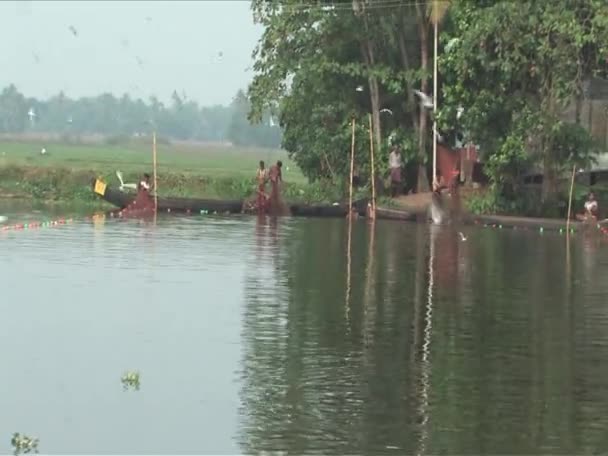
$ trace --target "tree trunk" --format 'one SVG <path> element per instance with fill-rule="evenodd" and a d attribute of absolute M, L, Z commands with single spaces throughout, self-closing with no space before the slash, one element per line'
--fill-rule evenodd
<path fill-rule="evenodd" d="M 382 137 L 381 133 L 380 112 L 379 89 L 378 83 L 376 78 L 370 78 L 370 91 L 371 95 L 372 115 L 373 131 L 374 135 L 374 139 L 376 143 L 375 147 L 378 154 L 382 154 Z"/>
<path fill-rule="evenodd" d="M 407 49 L 406 38 L 404 34 L 405 26 L 403 25 L 401 30 L 399 34 L 399 45 L 402 63 L 404 71 L 408 72 L 411 68 L 410 61 Z M 416 103 L 412 88 L 409 84 L 406 83 L 407 102 L 411 107 L 415 107 Z M 412 111 L 412 125 L 417 133 L 419 129 L 419 123 L 418 116 L 414 108 Z"/>
<path fill-rule="evenodd" d="M 551 201 L 556 195 L 556 177 L 551 156 L 550 145 L 543 144 L 543 174 L 541 198 L 541 202 L 545 204 Z"/>
<path fill-rule="evenodd" d="M 377 153 L 381 153 L 382 139 L 380 119 L 380 93 L 378 81 L 376 77 L 370 75 L 368 78 L 368 83 L 370 94 L 372 121 L 375 144 Z M 363 12 L 363 19 L 367 36 L 361 44 L 361 49 L 364 61 L 370 73 L 375 64 L 375 55 L 373 39 L 369 33 L 369 29 L 367 13 Z M 354 7 L 355 11 L 364 11 L 361 4 L 354 3 Z"/>
<path fill-rule="evenodd" d="M 424 192 L 429 191 L 429 182 L 425 163 L 427 154 L 426 150 L 427 128 L 427 114 L 424 108 L 420 107 L 419 112 L 419 139 L 418 143 L 419 151 L 419 158 L 420 162 L 418 170 L 418 177 L 417 188 L 418 192 Z M 420 91 L 426 94 L 428 89 L 428 77 L 426 73 L 428 69 L 428 24 L 424 13 L 420 4 L 416 4 L 420 44 L 421 62 L 421 72 L 423 75 L 421 80 Z"/>

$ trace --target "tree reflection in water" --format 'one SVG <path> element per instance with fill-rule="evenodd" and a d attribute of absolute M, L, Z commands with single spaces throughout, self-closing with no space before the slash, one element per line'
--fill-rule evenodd
<path fill-rule="evenodd" d="M 280 450 L 292 453 L 394 454 L 580 452 L 604 448 L 608 411 L 607 367 L 600 360 L 608 356 L 608 313 L 605 308 L 608 285 L 600 279 L 608 270 L 608 253 L 596 251 L 594 271 L 586 270 L 579 240 L 574 240 L 571 275 L 565 274 L 564 237 L 478 229 L 467 233 L 467 242 L 460 241 L 457 232 L 442 227 L 430 233 L 429 226 L 379 222 L 372 228 L 364 222 L 353 223 L 349 300 L 346 295 L 348 233 L 345 220 L 281 220 L 277 221 L 273 235 L 269 220 L 256 226 L 257 251 L 248 267 L 242 329 L 241 422 L 238 437 L 243 453 Z"/>

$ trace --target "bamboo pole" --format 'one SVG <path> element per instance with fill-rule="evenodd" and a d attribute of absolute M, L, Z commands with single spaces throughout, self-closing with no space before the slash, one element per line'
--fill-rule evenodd
<path fill-rule="evenodd" d="M 572 204 L 573 192 L 575 177 L 576 170 L 576 166 L 577 165 L 573 166 L 569 196 L 568 210 L 567 219 L 567 223 L 566 227 L 567 231 L 567 235 L 569 233 L 571 217 L 571 208 Z"/>
<path fill-rule="evenodd" d="M 354 160 L 355 144 L 355 117 L 352 120 L 352 139 L 351 146 L 350 169 L 349 192 L 349 205 L 348 210 L 349 218 L 352 218 L 353 189 Z"/>
<path fill-rule="evenodd" d="M 370 153 L 371 175 L 371 185 L 372 197 L 370 214 L 369 215 L 371 219 L 375 219 L 376 211 L 376 205 L 375 182 L 375 166 L 374 162 L 373 129 L 372 116 L 373 115 L 369 114 L 369 122 L 370 144 Z"/>
<path fill-rule="evenodd" d="M 158 193 L 157 180 L 157 154 L 156 133 L 157 132 L 153 131 L 153 171 L 154 191 L 154 195 L 155 213 L 157 212 L 158 204 L 157 197 Z"/>
<path fill-rule="evenodd" d="M 437 106 L 438 100 L 437 98 L 438 74 L 438 21 L 435 17 L 434 24 L 434 60 L 433 83 L 433 179 L 432 181 L 434 185 L 437 180 Z"/>

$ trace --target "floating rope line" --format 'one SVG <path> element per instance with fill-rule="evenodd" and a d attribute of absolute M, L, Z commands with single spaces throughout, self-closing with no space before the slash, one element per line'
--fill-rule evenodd
<path fill-rule="evenodd" d="M 16 231 L 21 230 L 36 229 L 60 226 L 73 223 L 73 219 L 60 219 L 48 221 L 33 221 L 14 224 L 5 225 L 0 227 L 0 231 Z"/>

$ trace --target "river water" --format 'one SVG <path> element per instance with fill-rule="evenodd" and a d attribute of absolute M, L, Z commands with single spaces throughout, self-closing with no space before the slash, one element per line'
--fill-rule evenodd
<path fill-rule="evenodd" d="M 229 454 L 277 451 L 299 454 L 510 454 L 607 452 L 608 437 L 608 244 L 595 237 L 576 235 L 567 250 L 563 234 L 464 228 L 465 242 L 451 229 L 404 223 L 354 221 L 350 237 L 345 220 L 188 217 L 162 219 L 154 223 L 108 219 L 33 230 L 0 231 L 1 321 L 0 453 L 10 452 L 10 437 L 14 431 L 40 438 L 40 452 L 71 454 Z M 141 373 L 140 391 L 123 391 L 121 376 L 132 369 Z"/>

